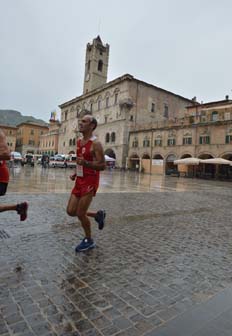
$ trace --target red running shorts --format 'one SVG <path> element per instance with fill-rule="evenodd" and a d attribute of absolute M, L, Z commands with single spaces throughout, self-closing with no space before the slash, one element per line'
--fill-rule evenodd
<path fill-rule="evenodd" d="M 73 194 L 77 197 L 81 197 L 88 193 L 93 192 L 93 196 L 95 196 L 99 185 L 99 178 L 93 175 L 88 175 L 90 176 L 82 177 L 77 177 L 76 179 L 74 188 L 72 190 L 72 194 Z"/>

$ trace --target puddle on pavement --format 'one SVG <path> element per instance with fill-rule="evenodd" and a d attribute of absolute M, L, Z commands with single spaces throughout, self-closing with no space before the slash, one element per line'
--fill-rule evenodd
<path fill-rule="evenodd" d="M 178 192 L 191 191 L 210 190 L 212 185 L 219 188 L 231 188 L 230 182 L 210 181 L 195 179 L 191 179 L 157 175 L 140 174 L 136 172 L 121 172 L 117 170 L 111 171 L 108 170 L 101 173 L 99 192 L 105 193 L 114 192 L 150 192 L 154 191 L 163 192 Z M 39 165 L 34 167 L 26 166 L 22 167 L 20 166 L 10 168 L 10 182 L 8 188 L 8 192 L 33 193 L 69 193 L 73 186 L 73 182 L 69 179 L 72 169 L 56 168 L 43 168 Z"/>

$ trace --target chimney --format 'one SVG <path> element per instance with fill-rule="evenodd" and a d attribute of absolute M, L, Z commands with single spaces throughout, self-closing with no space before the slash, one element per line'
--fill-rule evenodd
<path fill-rule="evenodd" d="M 229 100 L 229 95 L 226 95 L 225 98 L 225 100 Z"/>

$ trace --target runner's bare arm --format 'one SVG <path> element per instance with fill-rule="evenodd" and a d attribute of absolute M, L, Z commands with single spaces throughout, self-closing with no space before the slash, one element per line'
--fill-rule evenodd
<path fill-rule="evenodd" d="M 96 142 L 93 143 L 93 148 L 96 160 L 96 161 L 92 161 L 93 169 L 98 170 L 105 170 L 106 166 L 104 154 L 102 145 L 101 144 L 101 143 L 96 141 Z"/>
<path fill-rule="evenodd" d="M 0 160 L 10 160 L 10 152 L 9 148 L 7 144 L 5 135 L 1 129 L 0 130 Z"/>

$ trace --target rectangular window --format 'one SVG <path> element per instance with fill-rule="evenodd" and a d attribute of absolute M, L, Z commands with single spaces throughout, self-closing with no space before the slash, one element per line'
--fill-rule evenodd
<path fill-rule="evenodd" d="M 230 112 L 226 112 L 225 115 L 224 119 L 225 117 L 225 120 L 230 120 Z"/>
<path fill-rule="evenodd" d="M 164 104 L 164 117 L 167 118 L 169 117 L 169 112 L 168 105 L 166 104 Z"/>
<path fill-rule="evenodd" d="M 210 144 L 210 136 L 200 136 L 199 140 L 199 144 Z"/>
<path fill-rule="evenodd" d="M 31 129 L 31 133 L 29 134 L 34 135 L 34 131 L 35 130 Z"/>
<path fill-rule="evenodd" d="M 200 118 L 200 122 L 207 122 L 207 117 L 205 115 L 201 115 Z"/>
<path fill-rule="evenodd" d="M 154 113 L 155 111 L 155 103 L 152 103 L 151 106 L 151 112 Z"/>
<path fill-rule="evenodd" d="M 211 121 L 218 121 L 218 113 L 216 112 L 212 112 L 211 119 Z"/>
<path fill-rule="evenodd" d="M 192 143 L 192 138 L 190 137 L 186 137 L 184 138 L 183 139 L 183 145 L 191 145 Z"/>
<path fill-rule="evenodd" d="M 225 143 L 228 144 L 232 144 L 232 135 L 226 135 Z"/>
<path fill-rule="evenodd" d="M 133 149 L 134 148 L 137 148 L 138 146 L 138 141 L 136 140 L 134 140 L 132 144 Z"/>
<path fill-rule="evenodd" d="M 175 144 L 175 139 L 174 138 L 170 138 L 169 140 L 168 138 L 167 145 L 170 146 L 174 146 Z"/>
<path fill-rule="evenodd" d="M 162 140 L 161 139 L 157 139 L 154 141 L 154 145 L 157 146 L 162 146 Z"/>
<path fill-rule="evenodd" d="M 150 145 L 150 140 L 146 139 L 143 141 L 143 147 L 149 147 Z"/>

